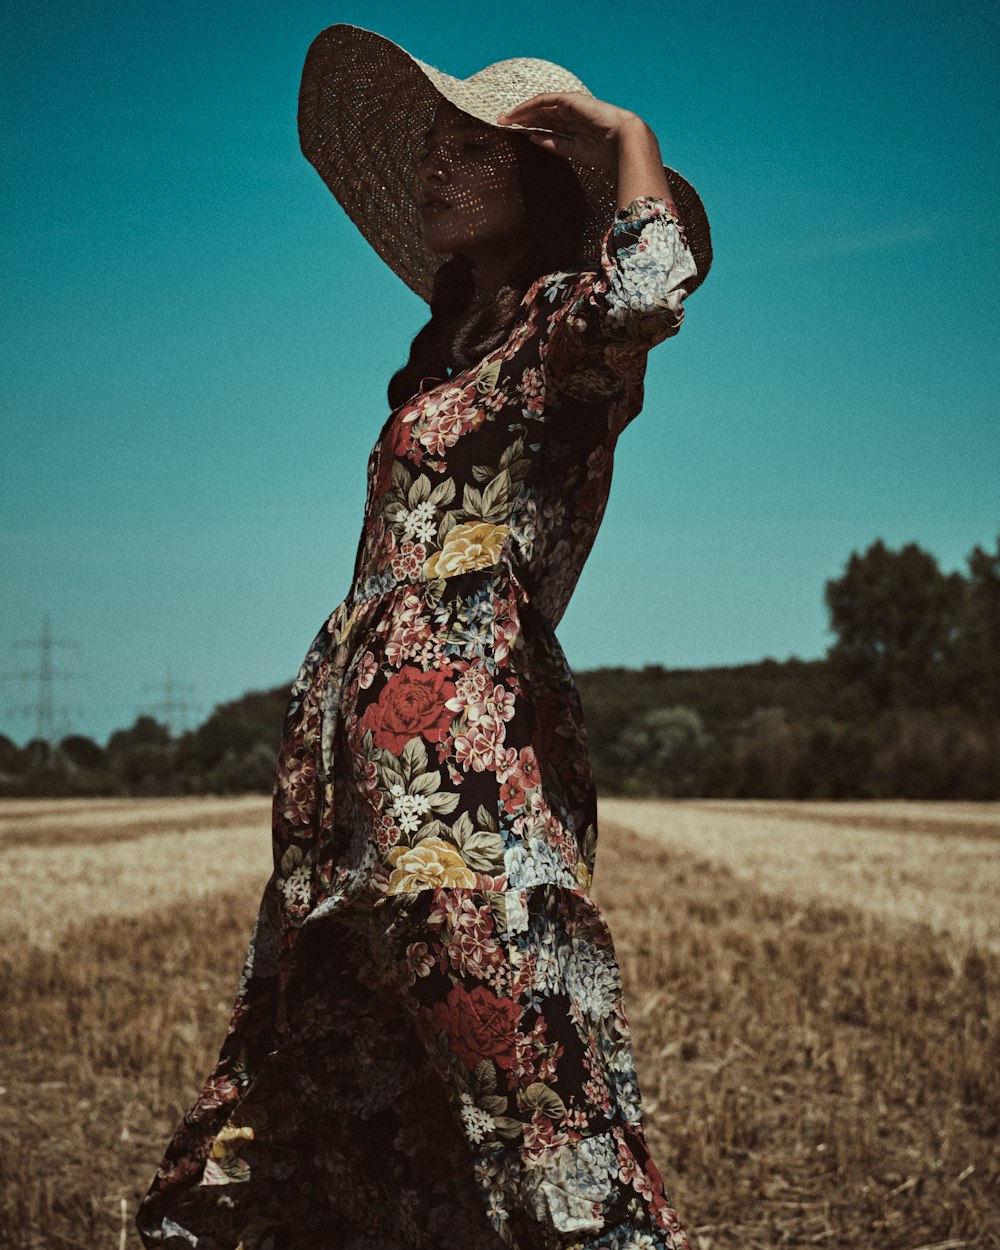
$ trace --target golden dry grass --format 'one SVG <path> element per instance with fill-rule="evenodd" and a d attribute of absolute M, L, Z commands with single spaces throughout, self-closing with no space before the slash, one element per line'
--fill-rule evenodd
<path fill-rule="evenodd" d="M 183 833 L 200 831 L 207 825 L 217 829 L 265 819 L 259 795 L 234 798 L 207 796 L 172 799 L 147 799 L 140 805 L 133 799 L 113 798 L 90 800 L 86 799 L 22 800 L 0 799 L 0 849 L 19 846 L 95 845 L 110 841 L 129 840 L 155 833 Z"/>
<path fill-rule="evenodd" d="M 54 811 L 51 801 L 39 801 L 39 814 L 24 813 L 25 803 L 19 800 L 11 811 L 0 801 L 0 932 L 49 947 L 70 931 L 89 922 L 144 915 L 184 899 L 201 898 L 245 885 L 249 894 L 259 893 L 271 869 L 270 802 L 254 795 L 235 799 L 119 800 L 74 801 L 75 811 Z M 177 802 L 176 818 L 171 819 L 171 802 Z"/>
<path fill-rule="evenodd" d="M 712 800 L 663 801 L 609 798 L 601 801 L 601 816 L 658 839 L 666 846 L 724 864 L 754 888 L 810 906 L 816 902 L 848 905 L 889 921 L 922 923 L 961 942 L 974 942 L 1000 954 L 1000 804 L 877 802 L 840 804 Z"/>
<path fill-rule="evenodd" d="M 745 838 L 758 847 L 761 805 L 651 804 L 640 813 L 653 834 L 639 835 L 610 820 L 640 817 L 605 803 L 596 894 L 608 912 L 625 977 L 651 1138 L 697 1250 L 832 1247 L 854 1250 L 996 1250 L 1000 1245 L 1000 957 L 948 924 L 915 923 L 893 908 L 880 916 L 878 890 L 856 888 L 848 901 L 835 892 L 854 843 L 833 838 L 861 833 L 859 853 L 886 837 L 964 839 L 943 820 L 940 833 L 878 828 L 860 811 L 856 825 L 831 821 L 821 805 L 783 806 L 789 815 L 765 814 L 775 860 L 798 861 L 808 845 L 801 824 L 823 852 L 779 880 L 759 847 L 752 857 L 727 821 L 742 815 Z M 129 836 L 106 841 L 96 804 L 58 811 L 56 842 L 28 848 L 16 837 L 0 856 L 7 893 L 0 921 L 20 920 L 1 952 L 0 1242 L 14 1250 L 116 1250 L 122 1226 L 133 1249 L 132 1216 L 169 1135 L 216 1057 L 270 858 L 266 799 L 223 801 L 196 810 L 177 800 L 177 826 L 169 833 L 171 801 L 135 801 L 106 811 Z M 28 879 L 44 906 L 18 907 L 27 848 L 48 855 L 48 876 L 33 862 Z M 947 918 L 952 882 L 937 899 L 932 876 L 920 876 L 927 917 Z M 93 846 L 64 837 L 79 819 L 96 834 Z M 975 838 L 984 872 L 997 850 L 988 838 Z M 104 894 L 91 891 L 99 863 L 111 882 Z M 906 821 L 940 819 L 910 804 Z M 807 904 L 801 881 L 828 902 Z M 33 819 L 31 811 L 3 812 L 14 821 Z M 683 826 L 688 807 L 701 823 Z M 882 850 L 892 868 L 900 851 Z"/>

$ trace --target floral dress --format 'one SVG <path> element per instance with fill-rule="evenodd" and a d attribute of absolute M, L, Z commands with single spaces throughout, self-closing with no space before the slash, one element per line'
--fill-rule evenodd
<path fill-rule="evenodd" d="M 689 1245 L 647 1149 L 618 965 L 604 916 L 588 895 L 596 846 L 596 802 L 578 693 L 554 632 L 595 538 L 608 497 L 616 439 L 640 409 L 647 349 L 681 327 L 686 280 L 697 273 L 680 227 L 662 200 L 641 196 L 610 222 L 596 270 L 545 275 L 528 289 L 508 340 L 482 360 L 391 412 L 370 457 L 365 521 L 350 594 L 321 627 L 293 685 L 282 737 L 273 805 L 274 871 L 265 888 L 218 1063 L 172 1140 L 136 1218 L 145 1246 L 206 1250 L 540 1250 L 544 1247 L 681 1250 Z"/>

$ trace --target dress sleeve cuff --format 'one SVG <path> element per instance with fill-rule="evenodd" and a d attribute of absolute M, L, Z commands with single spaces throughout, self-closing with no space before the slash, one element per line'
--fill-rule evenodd
<path fill-rule="evenodd" d="M 635 198 L 625 207 L 616 211 L 614 218 L 615 223 L 623 223 L 634 224 L 640 227 L 656 219 L 663 218 L 673 224 L 683 244 L 687 247 L 688 245 L 683 226 L 680 220 L 663 199 L 655 196 L 642 195 Z"/>
<path fill-rule="evenodd" d="M 697 269 L 677 218 L 661 198 L 641 195 L 617 213 L 605 238 L 601 263 L 604 276 L 603 320 L 605 333 L 620 339 L 643 342 L 650 346 L 675 332 L 683 319 L 682 303 L 687 294 L 685 284 L 697 275 Z"/>

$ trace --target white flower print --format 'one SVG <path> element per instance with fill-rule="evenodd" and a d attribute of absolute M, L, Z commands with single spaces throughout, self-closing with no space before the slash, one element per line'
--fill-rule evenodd
<path fill-rule="evenodd" d="M 425 795 L 406 793 L 402 786 L 394 785 L 391 790 L 394 800 L 391 811 L 400 830 L 407 834 L 415 832 L 420 828 L 431 809 L 430 801 Z"/>
<path fill-rule="evenodd" d="M 286 906 L 296 906 L 309 904 L 311 896 L 311 873 L 310 866 L 307 862 L 300 865 L 287 876 L 280 878 L 278 882 Z"/>
<path fill-rule="evenodd" d="M 576 878 L 566 866 L 559 852 L 540 839 L 532 839 L 527 842 L 519 842 L 503 854 L 508 880 L 508 887 L 512 889 L 527 889 L 550 882 L 573 889 L 577 886 Z"/>
<path fill-rule="evenodd" d="M 617 964 L 609 948 L 600 948 L 578 938 L 572 940 L 572 957 L 567 962 L 564 972 L 567 988 L 584 1013 L 592 1018 L 600 1019 L 612 1012 L 621 993 L 621 979 Z"/>
<path fill-rule="evenodd" d="M 491 1115 L 476 1105 L 469 1093 L 462 1093 L 461 1098 L 461 1117 L 468 1137 L 474 1143 L 478 1143 L 485 1139 L 495 1129 L 495 1121 Z"/>
<path fill-rule="evenodd" d="M 662 215 L 649 222 L 636 244 L 618 248 L 617 263 L 611 276 L 607 319 L 610 326 L 632 337 L 656 332 L 655 320 L 663 321 L 662 333 L 678 327 L 684 316 L 683 303 L 686 293 L 682 283 L 696 275 L 697 271 L 686 245 L 669 215 Z"/>
<path fill-rule="evenodd" d="M 408 539 L 414 539 L 421 543 L 428 543 L 434 536 L 437 522 L 434 507 L 428 500 L 424 500 L 412 510 L 406 513 L 403 522 L 403 538 Z"/>

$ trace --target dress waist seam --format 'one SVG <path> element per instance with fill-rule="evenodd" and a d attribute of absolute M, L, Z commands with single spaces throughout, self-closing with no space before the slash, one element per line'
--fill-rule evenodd
<path fill-rule="evenodd" d="M 491 564 L 457 569 L 453 572 L 433 577 L 421 577 L 413 579 L 398 579 L 389 574 L 374 574 L 353 584 L 344 602 L 355 607 L 386 597 L 406 588 L 414 589 L 439 586 L 443 589 L 448 583 L 462 577 L 474 574 L 500 576 L 512 583 L 521 598 L 527 601 L 528 597 L 521 580 L 515 572 L 508 557 L 505 553 L 501 558 Z"/>

